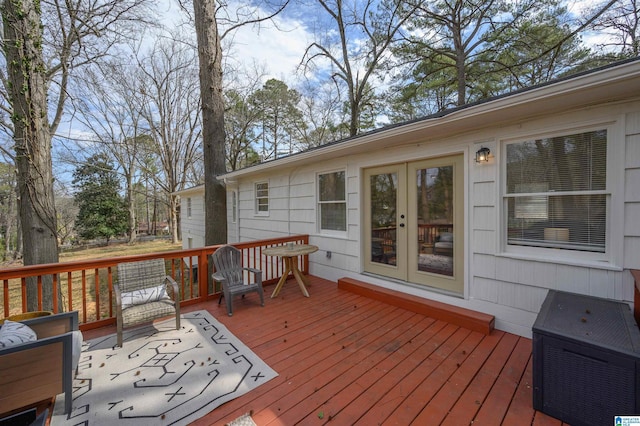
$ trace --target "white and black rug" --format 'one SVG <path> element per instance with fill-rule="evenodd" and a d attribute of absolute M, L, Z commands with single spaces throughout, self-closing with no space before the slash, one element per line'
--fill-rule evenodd
<path fill-rule="evenodd" d="M 277 376 L 275 372 L 206 311 L 198 311 L 181 315 L 181 330 L 175 330 L 175 319 L 141 328 L 125 330 L 123 348 L 117 347 L 115 334 L 85 342 L 74 384 L 72 413 L 64 415 L 64 394 L 57 396 L 51 425 L 184 425 L 208 413 L 218 406 L 247 392 Z"/>

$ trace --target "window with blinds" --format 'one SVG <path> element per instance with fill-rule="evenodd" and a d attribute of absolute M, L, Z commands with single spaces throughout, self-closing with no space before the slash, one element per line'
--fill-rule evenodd
<path fill-rule="evenodd" d="M 345 174 L 344 170 L 330 173 L 318 174 L 318 189 L 319 221 L 321 230 L 338 231 L 346 231 L 347 222 L 346 217 L 346 203 Z"/>
<path fill-rule="evenodd" d="M 607 212 L 607 131 L 602 129 L 586 132 L 506 144 L 506 180 L 505 203 L 507 214 L 507 244 L 512 245 L 531 246 L 597 252 L 605 252 Z"/>

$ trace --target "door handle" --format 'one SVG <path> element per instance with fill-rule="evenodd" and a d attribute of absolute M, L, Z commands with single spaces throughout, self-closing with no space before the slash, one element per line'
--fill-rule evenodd
<path fill-rule="evenodd" d="M 400 223 L 399 225 L 401 228 L 405 227 L 405 224 L 404 223 Z"/>

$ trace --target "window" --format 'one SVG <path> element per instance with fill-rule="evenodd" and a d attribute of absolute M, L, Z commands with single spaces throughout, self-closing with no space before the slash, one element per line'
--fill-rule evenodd
<path fill-rule="evenodd" d="M 511 246 L 531 246 L 605 253 L 607 218 L 607 130 L 595 130 L 579 133 L 506 144 L 506 182 L 505 201 L 507 216 L 507 243 Z"/>
<path fill-rule="evenodd" d="M 320 222 L 320 229 L 334 231 L 346 231 L 346 210 L 345 171 L 327 173 L 318 175 L 318 198 Z"/>
<path fill-rule="evenodd" d="M 192 200 L 189 196 L 186 201 L 187 201 L 187 217 L 190 218 L 191 218 L 192 214 Z"/>
<path fill-rule="evenodd" d="M 267 182 L 255 183 L 255 210 L 256 214 L 268 214 L 269 210 L 269 186 Z"/>
<path fill-rule="evenodd" d="M 232 223 L 236 223 L 237 221 L 237 194 L 236 190 L 231 192 L 232 204 Z"/>

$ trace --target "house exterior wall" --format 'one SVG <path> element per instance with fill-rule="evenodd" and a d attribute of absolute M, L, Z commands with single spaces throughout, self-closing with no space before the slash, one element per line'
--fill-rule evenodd
<path fill-rule="evenodd" d="M 181 218 L 180 222 L 182 239 L 182 248 L 185 249 L 191 248 L 204 247 L 205 237 L 205 222 L 204 199 L 204 187 L 198 187 L 191 191 L 181 193 Z M 188 205 L 190 199 L 191 204 L 190 215 Z"/>
<path fill-rule="evenodd" d="M 422 139 L 407 141 L 400 140 L 391 148 L 338 156 L 334 159 L 297 167 L 283 167 L 267 173 L 238 177 L 234 185 L 238 198 L 238 220 L 235 237 L 240 241 L 278 237 L 294 234 L 310 234 L 310 243 L 321 249 L 310 256 L 310 273 L 332 280 L 344 277 L 361 279 L 384 287 L 496 315 L 496 328 L 525 336 L 531 336 L 531 327 L 549 288 L 625 301 L 633 303 L 633 280 L 628 269 L 640 268 L 640 138 L 640 101 L 590 107 L 565 113 L 523 119 L 516 122 L 432 140 L 425 133 Z M 515 254 L 507 251 L 503 227 L 504 146 L 506 142 L 602 125 L 611 129 L 608 140 L 608 187 L 611 191 L 607 262 L 558 255 L 548 256 Z M 454 296 L 409 283 L 402 283 L 376 276 L 363 276 L 362 217 L 362 175 L 365 168 L 461 153 L 465 155 L 465 178 L 464 263 L 465 288 L 463 297 Z M 317 174 L 344 169 L 346 173 L 347 228 L 345 232 L 324 233 L 318 229 L 317 210 Z M 269 186 L 269 214 L 255 213 L 255 184 L 259 182 L 267 182 Z M 482 146 L 491 148 L 490 163 L 476 164 L 473 155 Z"/>

